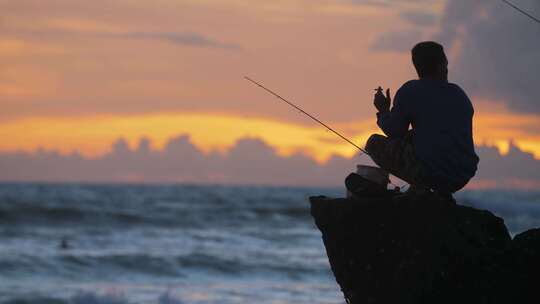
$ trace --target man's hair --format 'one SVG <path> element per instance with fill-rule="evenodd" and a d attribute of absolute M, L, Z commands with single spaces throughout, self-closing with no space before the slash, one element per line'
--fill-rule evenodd
<path fill-rule="evenodd" d="M 447 63 L 447 59 L 442 45 L 438 43 L 431 41 L 425 41 L 419 43 L 414 46 L 411 52 L 412 54 L 412 60 L 420 78 L 428 75 L 432 75 L 436 72 L 439 65 Z"/>

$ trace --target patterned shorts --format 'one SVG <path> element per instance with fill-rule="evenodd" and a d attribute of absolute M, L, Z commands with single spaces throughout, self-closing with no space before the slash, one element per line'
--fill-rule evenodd
<path fill-rule="evenodd" d="M 412 143 L 412 133 L 408 133 L 404 138 L 398 138 L 392 139 L 382 135 L 374 134 L 369 138 L 366 144 L 366 150 L 377 165 L 381 168 L 412 185 L 424 185 L 423 181 L 424 170 L 421 164 L 417 159 L 414 151 L 414 147 Z"/>

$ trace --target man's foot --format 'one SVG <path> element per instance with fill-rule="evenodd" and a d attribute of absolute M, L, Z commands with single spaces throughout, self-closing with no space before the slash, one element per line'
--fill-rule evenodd
<path fill-rule="evenodd" d="M 420 185 L 415 185 L 411 184 L 405 193 L 410 195 L 414 194 L 419 195 L 421 195 L 432 192 L 430 190 L 430 189 L 424 186 Z"/>
<path fill-rule="evenodd" d="M 434 191 L 434 194 L 438 196 L 441 200 L 456 203 L 456 202 L 452 194 L 453 193 L 444 193 L 436 191 Z"/>
<path fill-rule="evenodd" d="M 403 194 L 407 195 L 411 195 L 420 196 L 430 194 L 436 196 L 439 200 L 443 201 L 447 201 L 455 203 L 456 202 L 451 193 L 445 193 L 433 190 L 430 189 L 424 186 L 418 185 L 410 185 L 409 189 Z"/>

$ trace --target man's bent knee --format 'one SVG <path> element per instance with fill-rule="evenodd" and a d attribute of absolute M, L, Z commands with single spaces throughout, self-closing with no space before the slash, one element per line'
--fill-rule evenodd
<path fill-rule="evenodd" d="M 384 149 L 383 147 L 387 144 L 388 138 L 382 135 L 378 134 L 374 134 L 369 137 L 369 138 L 366 143 L 365 148 L 367 152 L 371 155 L 378 154 L 381 150 L 385 150 Z"/>

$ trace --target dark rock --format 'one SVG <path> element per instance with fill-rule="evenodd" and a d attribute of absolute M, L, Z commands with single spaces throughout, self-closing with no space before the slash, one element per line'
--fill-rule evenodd
<path fill-rule="evenodd" d="M 540 281 L 540 229 L 537 228 L 526 231 L 515 236 L 512 242 L 512 247 L 508 254 L 508 260 L 513 261 L 512 266 L 515 266 L 514 271 L 509 279 L 509 283 L 514 287 L 516 298 L 520 300 L 513 303 L 539 303 L 538 295 L 538 285 Z"/>
<path fill-rule="evenodd" d="M 532 230 L 519 235 L 512 241 L 503 220 L 486 211 L 458 205 L 453 201 L 443 199 L 433 194 L 427 193 L 423 195 L 405 195 L 382 198 L 332 199 L 324 197 L 310 197 L 311 212 L 322 235 L 332 270 L 347 300 L 351 303 L 495 303 L 528 303 L 532 290 L 539 269 L 540 245 L 540 229 Z"/>

